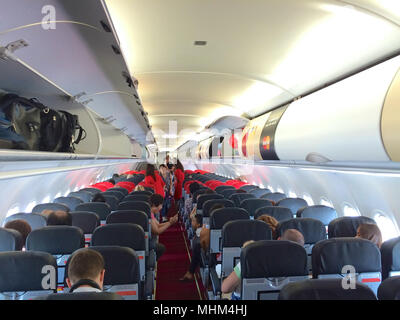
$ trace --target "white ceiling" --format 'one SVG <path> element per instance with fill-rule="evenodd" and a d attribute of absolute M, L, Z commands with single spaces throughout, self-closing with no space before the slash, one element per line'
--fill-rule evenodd
<path fill-rule="evenodd" d="M 144 108 L 148 113 L 159 148 L 165 150 L 173 150 L 218 118 L 227 115 L 253 117 L 376 60 L 392 53 L 400 48 L 400 0 L 258 0 L 167 0 L 105 0 L 131 73 L 139 80 L 139 92 Z M 208 41 L 206 46 L 193 46 L 196 40 Z"/>

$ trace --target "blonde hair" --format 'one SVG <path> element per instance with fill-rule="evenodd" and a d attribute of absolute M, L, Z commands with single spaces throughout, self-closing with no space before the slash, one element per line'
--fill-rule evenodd
<path fill-rule="evenodd" d="M 256 242 L 253 240 L 249 240 L 245 242 L 244 243 L 242 247 L 243 248 L 244 248 L 250 244 Z"/>
<path fill-rule="evenodd" d="M 145 191 L 145 188 L 141 185 L 137 185 L 134 190 L 135 191 Z"/>
<path fill-rule="evenodd" d="M 256 219 L 262 221 L 268 224 L 272 232 L 272 236 L 274 240 L 276 237 L 276 232 L 279 222 L 273 217 L 265 214 L 260 216 Z"/>
<path fill-rule="evenodd" d="M 374 224 L 360 224 L 357 230 L 357 233 L 356 237 L 368 240 L 372 242 L 380 248 L 382 244 L 382 237 L 381 232 L 378 226 Z"/>

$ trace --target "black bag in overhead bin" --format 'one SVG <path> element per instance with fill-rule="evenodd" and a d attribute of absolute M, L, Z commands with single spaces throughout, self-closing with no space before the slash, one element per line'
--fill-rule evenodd
<path fill-rule="evenodd" d="M 45 106 L 35 99 L 28 99 L 12 94 L 7 94 L 0 99 L 0 148 L 29 150 L 59 152 L 74 152 L 75 148 L 74 145 L 78 143 L 85 138 L 86 134 L 85 130 L 79 125 L 78 117 L 67 112 L 63 111 L 55 111 Z M 75 140 L 75 135 L 78 130 L 77 138 Z"/>

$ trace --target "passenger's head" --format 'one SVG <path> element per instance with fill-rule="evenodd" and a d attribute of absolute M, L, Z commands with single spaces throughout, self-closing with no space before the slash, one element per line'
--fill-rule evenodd
<path fill-rule="evenodd" d="M 164 199 L 163 198 L 161 195 L 157 194 L 154 194 L 150 196 L 150 200 L 149 200 L 152 212 L 155 213 L 157 213 L 161 211 L 163 204 Z"/>
<path fill-rule="evenodd" d="M 304 242 L 304 237 L 302 234 L 302 233 L 295 229 L 289 229 L 285 230 L 281 237 L 278 238 L 278 240 L 283 240 L 292 241 L 304 246 L 305 240 Z"/>
<path fill-rule="evenodd" d="M 93 197 L 92 202 L 106 202 L 106 200 L 104 196 L 100 193 L 98 193 Z"/>
<path fill-rule="evenodd" d="M 140 185 L 137 185 L 134 190 L 135 191 L 145 191 L 145 190 L 144 186 Z"/>
<path fill-rule="evenodd" d="M 263 221 L 263 222 L 267 223 L 270 228 L 272 232 L 273 239 L 277 238 L 276 237 L 276 230 L 279 224 L 279 222 L 273 217 L 265 214 L 258 217 L 257 220 Z"/>
<path fill-rule="evenodd" d="M 20 219 L 16 220 L 10 221 L 5 224 L 4 228 L 9 229 L 15 230 L 19 232 L 22 236 L 23 246 L 25 245 L 27 237 L 32 230 L 30 225 L 25 220 Z"/>
<path fill-rule="evenodd" d="M 147 164 L 146 171 L 146 176 L 152 176 L 155 180 L 155 168 L 153 164 Z"/>
<path fill-rule="evenodd" d="M 364 239 L 369 240 L 375 244 L 380 248 L 382 244 L 382 235 L 380 230 L 378 226 L 374 224 L 360 224 L 357 230 L 357 236 L 355 237 Z"/>
<path fill-rule="evenodd" d="M 70 213 L 63 211 L 52 211 L 47 217 L 47 225 L 50 226 L 64 225 L 68 226 L 72 226 L 72 217 Z"/>
<path fill-rule="evenodd" d="M 114 179 L 110 179 L 107 181 L 114 185 L 116 184 L 115 180 Z"/>
<path fill-rule="evenodd" d="M 87 248 L 83 248 L 74 252 L 69 262 L 68 269 L 68 278 L 66 279 L 68 287 L 70 288 L 80 280 L 91 280 L 95 282 L 102 288 L 104 279 L 105 267 L 104 259 L 100 253 L 94 250 Z"/>
<path fill-rule="evenodd" d="M 190 184 L 189 187 L 190 194 L 193 195 L 193 193 L 200 189 L 200 184 L 196 182 L 194 182 Z"/>
<path fill-rule="evenodd" d="M 243 248 L 247 247 L 248 245 L 255 242 L 254 240 L 249 240 L 245 242 L 244 243 L 242 247 Z"/>
<path fill-rule="evenodd" d="M 179 159 L 177 159 L 176 166 L 176 168 L 181 170 L 184 171 L 184 168 L 182 164 Z"/>
<path fill-rule="evenodd" d="M 192 228 L 195 230 L 202 227 L 203 225 L 203 216 L 200 214 L 195 214 L 192 218 Z"/>

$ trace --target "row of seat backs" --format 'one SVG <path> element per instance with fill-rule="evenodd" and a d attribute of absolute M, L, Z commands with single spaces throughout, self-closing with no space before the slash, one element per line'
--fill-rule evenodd
<path fill-rule="evenodd" d="M 1 272 L 0 281 L 0 293 L 44 291 L 42 282 L 44 277 L 43 268 L 50 266 L 57 270 L 57 264 L 56 259 L 50 254 L 45 252 L 28 251 L 24 252 L 6 252 L 0 253 L 0 268 Z M 116 291 L 123 296 L 140 296 L 138 291 L 140 287 L 137 285 L 140 281 L 139 259 L 137 253 L 132 248 L 117 246 L 95 246 L 90 248 L 102 254 L 105 262 L 104 290 Z M 59 283 L 58 274 L 55 271 L 55 283 Z M 135 284 L 136 291 L 128 291 L 127 288 L 131 288 Z M 56 292 L 55 288 L 49 291 Z M 119 290 L 122 285 L 123 291 Z"/>

